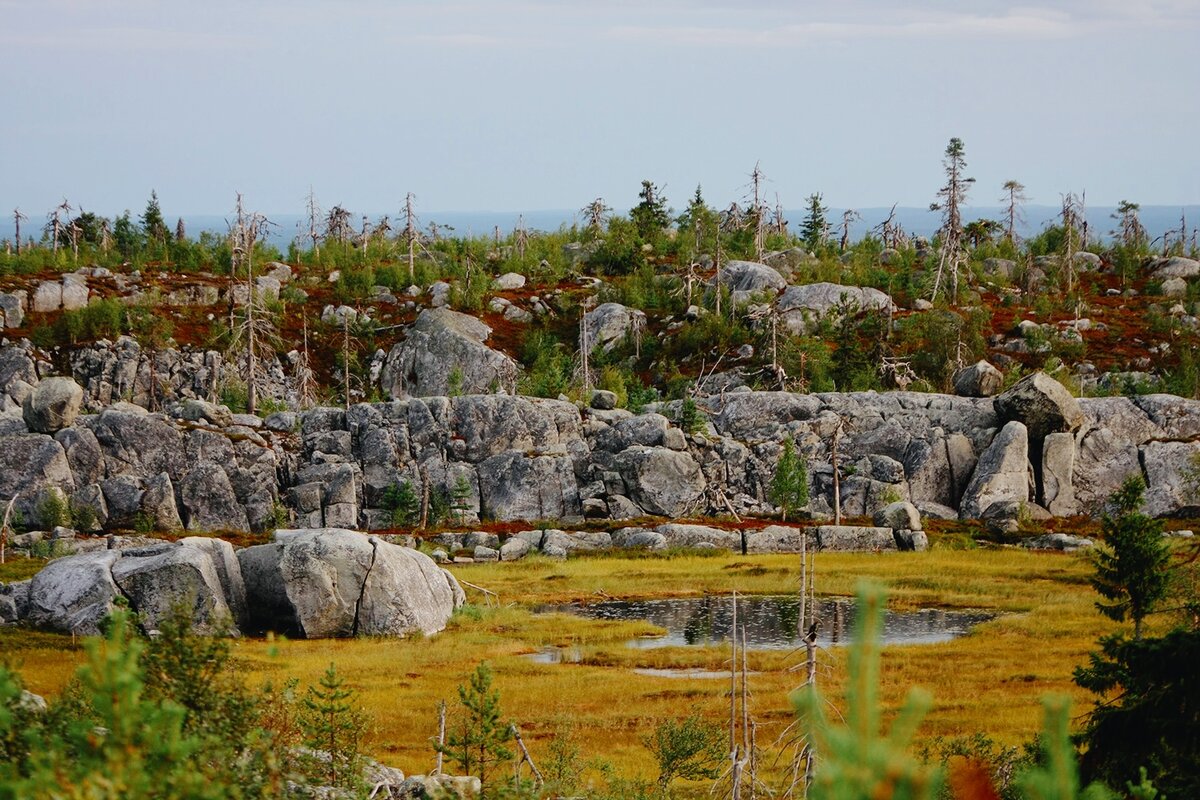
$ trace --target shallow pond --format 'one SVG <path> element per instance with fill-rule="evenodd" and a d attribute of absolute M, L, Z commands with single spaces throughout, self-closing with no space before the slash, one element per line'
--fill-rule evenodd
<path fill-rule="evenodd" d="M 728 643 L 733 619 L 732 597 L 727 596 L 603 602 L 585 605 L 573 604 L 541 607 L 538 611 L 569 613 L 596 619 L 617 620 L 643 620 L 666 630 L 666 635 L 630 640 L 627 645 L 636 648 L 655 648 L 681 646 L 717 646 Z M 737 622 L 739 631 L 744 628 L 749 648 L 763 650 L 790 650 L 803 646 L 802 633 L 799 629 L 799 600 L 794 595 L 738 597 Z M 965 634 L 976 624 L 990 620 L 995 615 L 981 611 L 951 611 L 939 609 L 924 609 L 915 611 L 886 611 L 884 617 L 883 644 L 929 644 L 948 641 Z M 822 646 L 843 645 L 852 640 L 855 601 L 848 599 L 818 600 L 817 608 L 818 630 L 817 643 Z M 571 660 L 569 654 L 566 658 L 537 654 L 547 661 Z"/>

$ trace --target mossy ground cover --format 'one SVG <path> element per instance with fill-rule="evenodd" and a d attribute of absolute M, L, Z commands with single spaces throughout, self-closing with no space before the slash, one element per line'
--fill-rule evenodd
<path fill-rule="evenodd" d="M 296 677 L 302 685 L 314 683 L 334 661 L 375 721 L 365 746 L 377 757 L 413 773 L 433 766 L 438 700 L 456 704 L 456 689 L 480 660 L 492 662 L 505 713 L 519 723 L 536 758 L 554 737 L 572 729 L 586 757 L 609 760 L 623 772 L 654 776 L 654 764 L 641 739 L 660 721 L 697 712 L 718 723 L 728 716 L 728 681 L 653 677 L 632 673 L 632 667 L 702 667 L 713 671 L 729 668 L 724 648 L 630 649 L 624 642 L 654 631 L 648 624 L 595 621 L 561 614 L 537 614 L 530 610 L 540 604 L 726 593 L 777 594 L 796 590 L 798 556 L 683 555 L 665 558 L 584 557 L 563 562 L 533 559 L 513 564 L 465 565 L 454 568 L 461 578 L 499 593 L 500 607 L 486 608 L 482 595 L 472 592 L 473 605 L 457 614 L 446 632 L 425 639 L 308 641 L 244 639 L 234 649 L 250 684 Z M 999 615 L 962 638 L 944 644 L 885 647 L 882 691 L 887 710 L 895 710 L 911 685 L 931 689 L 936 703 L 918 735 L 923 738 L 984 732 L 1005 743 L 1029 740 L 1042 724 L 1040 698 L 1052 692 L 1072 695 L 1077 715 L 1087 709 L 1088 695 L 1072 685 L 1071 672 L 1112 626 L 1095 611 L 1087 557 L 1026 552 L 1009 548 L 962 550 L 936 548 L 921 554 L 820 554 L 816 560 L 819 593 L 849 596 L 862 578 L 886 584 L 891 608 L 901 609 L 929 607 L 992 609 Z M 754 651 L 748 658 L 759 744 L 770 744 L 794 716 L 788 694 L 800 683 L 799 654 Z M 69 638 L 0 628 L 0 654 L 21 666 L 31 690 L 53 694 L 67 681 L 82 655 Z M 842 686 L 844 651 L 834 647 L 821 653 L 820 682 L 836 703 Z M 524 656 L 547 646 L 577 647 L 581 664 L 539 664 Z"/>

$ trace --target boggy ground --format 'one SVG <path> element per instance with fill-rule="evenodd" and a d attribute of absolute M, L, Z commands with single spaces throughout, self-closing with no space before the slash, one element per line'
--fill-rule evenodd
<path fill-rule="evenodd" d="M 234 650 L 250 684 L 296 677 L 302 685 L 314 683 L 331 661 L 345 675 L 374 721 L 365 749 L 382 760 L 413 773 L 431 769 L 439 699 L 457 707 L 456 687 L 481 660 L 492 662 L 505 713 L 519 724 L 535 758 L 544 757 L 550 738 L 571 730 L 586 758 L 604 758 L 623 772 L 654 779 L 655 764 L 641 741 L 659 721 L 696 712 L 718 723 L 728 716 L 728 681 L 652 677 L 631 673 L 631 667 L 696 667 L 728 669 L 725 649 L 630 649 L 623 642 L 654 630 L 646 624 L 602 622 L 557 614 L 534 614 L 530 608 L 543 603 L 730 593 L 775 594 L 796 591 L 799 562 L 798 556 L 685 555 L 670 557 L 581 557 L 562 562 L 533 558 L 514 563 L 455 566 L 458 577 L 498 593 L 501 607 L 485 607 L 483 595 L 469 590 L 473 604 L 457 614 L 445 632 L 423 640 L 364 639 L 332 641 L 240 640 Z M 1008 744 L 1030 739 L 1041 725 L 1040 698 L 1052 692 L 1072 695 L 1077 716 L 1091 706 L 1087 694 L 1072 685 L 1071 672 L 1112 626 L 1095 611 L 1086 557 L 1029 552 L 1008 548 L 957 550 L 935 546 L 929 553 L 819 554 L 815 561 L 820 594 L 848 595 L 862 578 L 886 584 L 891 608 L 991 608 L 1000 614 L 967 636 L 944 644 L 885 647 L 881 682 L 886 708 L 894 711 L 911 685 L 932 690 L 936 701 L 918 737 L 967 735 L 980 731 Z M 81 647 L 67 637 L 0 628 L 0 654 L 23 668 L 30 689 L 44 694 L 59 691 L 82 657 Z M 751 652 L 752 702 L 760 744 L 770 744 L 793 717 L 788 694 L 800 681 L 798 653 Z M 844 651 L 837 648 L 822 652 L 820 681 L 836 705 L 842 683 Z M 580 664 L 537 664 L 521 656 L 553 644 L 579 647 Z"/>

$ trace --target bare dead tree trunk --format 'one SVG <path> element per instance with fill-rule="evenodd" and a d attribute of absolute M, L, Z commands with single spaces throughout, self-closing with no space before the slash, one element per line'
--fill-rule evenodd
<path fill-rule="evenodd" d="M 427 469 L 422 465 L 419 471 L 422 487 L 421 511 L 419 527 L 423 530 L 427 528 L 430 502 L 430 493 L 428 473 Z"/>
<path fill-rule="evenodd" d="M 835 525 L 842 525 L 842 513 L 840 501 L 840 480 L 839 457 L 839 446 L 845 423 L 843 418 L 839 416 L 834 428 L 831 444 L 831 456 L 833 487 L 834 505 Z"/>
<path fill-rule="evenodd" d="M 510 723 L 510 730 L 518 746 L 521 756 L 521 760 L 517 763 L 518 777 L 521 761 L 527 762 L 535 779 L 535 787 L 540 788 L 544 785 L 544 779 L 540 771 L 537 767 L 526 746 L 520 731 L 515 723 Z"/>
<path fill-rule="evenodd" d="M 319 262 L 320 255 L 319 244 L 320 236 L 318 232 L 317 225 L 318 221 L 321 217 L 321 211 L 317 203 L 316 195 L 311 186 L 307 199 L 306 206 L 308 221 L 308 237 L 312 246 L 314 261 Z"/>
<path fill-rule="evenodd" d="M 738 702 L 737 677 L 738 661 L 737 614 L 737 593 L 735 589 L 732 598 L 730 684 L 729 750 L 731 782 L 731 800 L 740 800 L 740 769 L 739 746 L 737 738 Z"/>
<path fill-rule="evenodd" d="M 442 775 L 443 764 L 446 729 L 446 702 L 443 698 L 438 705 L 439 718 L 438 727 L 438 743 L 436 764 L 433 775 Z"/>
<path fill-rule="evenodd" d="M 418 238 L 417 225 L 413 204 L 414 198 L 413 192 L 409 192 L 406 196 L 405 215 L 406 223 L 404 232 L 407 245 L 407 262 L 410 281 L 415 279 L 415 250 Z"/>
<path fill-rule="evenodd" d="M 587 323 L 586 319 L 590 304 L 591 298 L 587 298 L 581 305 L 580 328 L 580 346 L 583 388 L 585 395 L 591 390 L 591 379 L 589 362 L 591 345 L 589 340 Z"/>
<path fill-rule="evenodd" d="M 29 218 L 20 212 L 19 208 L 15 208 L 13 212 L 14 218 L 16 255 L 20 256 L 22 252 L 21 227 L 21 222 Z"/>
<path fill-rule="evenodd" d="M 6 559 L 6 548 L 9 538 L 11 529 L 10 524 L 11 516 L 17 495 L 15 493 L 7 504 L 2 523 L 0 523 L 0 564 L 4 564 Z"/>
<path fill-rule="evenodd" d="M 761 198 L 761 183 L 764 177 L 757 162 L 751 175 L 753 186 L 753 198 L 755 213 L 755 230 L 754 241 L 756 260 L 761 261 L 764 255 L 765 247 L 765 206 Z"/>

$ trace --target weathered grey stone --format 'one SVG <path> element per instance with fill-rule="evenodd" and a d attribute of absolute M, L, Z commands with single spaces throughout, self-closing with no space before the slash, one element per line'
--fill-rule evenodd
<path fill-rule="evenodd" d="M 873 520 L 874 524 L 879 527 L 889 527 L 895 530 L 921 531 L 923 527 L 919 511 L 911 502 L 900 501 L 889 504 L 875 513 Z"/>
<path fill-rule="evenodd" d="M 19 328 L 23 325 L 26 302 L 26 292 L 21 290 L 5 293 L 0 293 L 0 320 L 5 328 Z M 5 384 L 0 383 L 0 388 Z"/>
<path fill-rule="evenodd" d="M 999 393 L 1003 383 L 1003 374 L 994 366 L 985 360 L 980 360 L 974 364 L 964 368 L 956 373 L 953 380 L 955 393 L 961 396 L 974 397 L 989 397 Z"/>
<path fill-rule="evenodd" d="M 1156 259 L 1147 266 L 1152 280 L 1163 281 L 1172 278 L 1192 278 L 1200 276 L 1200 261 L 1183 257 L 1176 256 Z"/>
<path fill-rule="evenodd" d="M 233 423 L 233 418 L 228 408 L 211 403 L 196 399 L 186 399 L 180 405 L 179 414 L 182 419 L 195 422 L 208 422 L 219 427 L 227 427 Z"/>
<path fill-rule="evenodd" d="M 615 547 L 634 549 L 661 550 L 669 546 L 667 537 L 662 533 L 641 528 L 622 528 L 612 534 L 612 542 Z"/>
<path fill-rule="evenodd" d="M 571 458 L 564 456 L 530 456 L 516 450 L 506 452 L 480 462 L 477 467 L 481 516 L 499 520 L 529 520 L 554 519 L 581 515 L 582 510 Z"/>
<path fill-rule="evenodd" d="M 146 627 L 152 630 L 169 618 L 174 608 L 181 603 L 186 605 L 191 615 L 194 628 L 200 633 L 211 633 L 222 629 L 223 624 L 234 624 L 234 615 L 226 600 L 224 588 L 208 550 L 184 544 L 176 544 L 142 555 L 126 551 L 112 566 L 112 576 L 133 609 L 141 616 Z"/>
<path fill-rule="evenodd" d="M 798 553 L 804 548 L 815 552 L 818 548 L 816 537 L 810 529 L 773 525 L 760 530 L 746 533 L 746 552 L 750 554 L 767 553 Z"/>
<path fill-rule="evenodd" d="M 65 311 L 72 311 L 81 309 L 87 306 L 89 297 L 89 290 L 82 276 L 70 275 L 63 275 L 61 293 L 61 308 Z"/>
<path fill-rule="evenodd" d="M 38 503 L 47 491 L 60 491 L 70 495 L 76 487 L 67 458 L 61 445 L 51 437 L 43 434 L 22 433 L 3 437 L 0 441 L 0 498 L 17 497 L 15 508 L 30 525 L 41 521 Z"/>
<path fill-rule="evenodd" d="M 41 281 L 34 292 L 31 302 L 31 310 L 35 313 L 48 313 L 59 310 L 62 305 L 62 284 L 55 281 Z"/>
<path fill-rule="evenodd" d="M 147 480 L 140 498 L 140 510 L 152 523 L 155 530 L 164 531 L 180 530 L 183 526 L 176 504 L 173 485 L 168 474 L 164 472 Z"/>
<path fill-rule="evenodd" d="M 24 619 L 28 613 L 30 590 L 30 581 L 27 580 L 5 584 L 0 584 L 0 625 L 12 624 Z"/>
<path fill-rule="evenodd" d="M 26 398 L 23 404 L 23 417 L 30 432 L 52 434 L 73 424 L 82 406 L 83 390 L 73 379 L 62 377 L 53 377 L 42 380 Z"/>
<path fill-rule="evenodd" d="M 635 445 L 618 454 L 616 458 L 617 466 L 633 500 L 648 513 L 671 517 L 681 517 L 700 500 L 706 486 L 705 478 L 699 466 L 689 453 L 658 448 Z"/>
<path fill-rule="evenodd" d="M 585 314 L 584 326 L 589 349 L 599 346 L 606 352 L 612 350 L 627 336 L 644 327 L 646 316 L 644 312 L 613 302 L 600 305 Z"/>
<path fill-rule="evenodd" d="M 1051 533 L 1045 535 L 1027 538 L 1020 543 L 1023 547 L 1036 550 L 1053 550 L 1067 552 L 1072 552 L 1082 549 L 1088 549 L 1094 547 L 1094 542 L 1088 538 L 1059 533 Z"/>
<path fill-rule="evenodd" d="M 610 410 L 616 408 L 617 399 L 617 395 L 611 391 L 598 389 L 592 392 L 589 402 L 590 408 L 601 410 Z"/>
<path fill-rule="evenodd" d="M 1028 431 L 1023 423 L 1012 421 L 1005 425 L 988 448 L 980 457 L 971 481 L 964 494 L 960 508 L 962 519 L 977 518 L 993 503 L 1002 500 L 1029 501 L 1029 490 Z"/>
<path fill-rule="evenodd" d="M 240 627 L 244 625 L 247 619 L 248 611 L 245 584 L 236 552 L 230 542 L 210 537 L 186 537 L 179 540 L 180 545 L 197 549 L 206 553 L 212 564 L 220 584 L 225 602 L 233 617 L 234 623 Z"/>
<path fill-rule="evenodd" d="M 472 551 L 472 556 L 476 562 L 492 562 L 500 560 L 500 554 L 498 549 L 489 547 L 482 545 L 476 545 Z"/>
<path fill-rule="evenodd" d="M 252 615 L 260 605 L 270 613 L 255 616 L 255 625 L 266 630 L 273 624 L 293 625 L 295 631 L 309 638 L 361 635 L 404 635 L 417 631 L 430 634 L 442 629 L 459 599 L 447 575 L 428 557 L 416 551 L 348 530 L 327 528 L 313 531 L 278 531 L 276 544 L 248 548 L 238 552 Z"/>
<path fill-rule="evenodd" d="M 1200 514 L 1200 502 L 1195 487 L 1195 474 L 1200 442 L 1149 442 L 1141 448 L 1140 461 L 1143 466 L 1147 486 L 1143 511 L 1152 516 L 1169 516 L 1191 517 Z"/>
<path fill-rule="evenodd" d="M 380 378 L 382 387 L 391 397 L 447 395 L 453 387 L 461 394 L 476 394 L 514 387 L 519 370 L 518 365 L 509 357 L 484 345 L 492 330 L 479 319 L 444 308 L 423 310 L 403 341 L 395 346 L 387 357 Z"/>
<path fill-rule="evenodd" d="M 817 320 L 836 312 L 840 308 L 886 311 L 895 309 L 895 305 L 888 295 L 876 289 L 868 287 L 845 286 L 831 283 L 814 283 L 788 287 L 776 302 L 776 308 L 788 328 L 796 333 L 806 334 L 810 320 Z"/>
<path fill-rule="evenodd" d="M 673 523 L 658 526 L 655 530 L 665 538 L 668 547 L 695 547 L 702 543 L 706 543 L 732 550 L 741 550 L 741 537 L 739 533 L 701 525 Z"/>
<path fill-rule="evenodd" d="M 892 529 L 885 527 L 876 527 L 823 525 L 815 528 L 818 543 L 821 551 L 834 552 L 870 552 L 893 551 L 898 549 Z"/>
<path fill-rule="evenodd" d="M 1079 403 L 1059 382 L 1040 372 L 1025 377 L 1012 387 L 995 398 L 996 410 L 1003 419 L 1021 421 L 1026 427 L 1031 440 L 1039 442 L 1051 433 L 1076 431 L 1085 419 Z"/>
<path fill-rule="evenodd" d="M 894 530 L 894 536 L 897 548 L 901 551 L 925 552 L 928 548 L 928 538 L 926 532 L 919 530 L 902 530 Z"/>
<path fill-rule="evenodd" d="M 536 549 L 534 545 L 527 539 L 516 537 L 512 537 L 505 542 L 499 549 L 498 553 L 500 561 L 513 561 L 520 560 Z"/>
<path fill-rule="evenodd" d="M 192 531 L 249 531 L 250 527 L 244 508 L 240 505 L 224 469 L 216 464 L 204 463 L 196 466 L 181 480 L 180 487 L 184 527 Z"/>
<path fill-rule="evenodd" d="M 522 288 L 526 285 L 526 280 L 525 276 L 514 272 L 508 272 L 494 279 L 492 283 L 492 288 L 497 291 L 510 291 Z"/>
<path fill-rule="evenodd" d="M 1043 441 L 1042 468 L 1042 499 L 1045 506 L 1053 516 L 1070 516 L 1077 513 L 1073 479 L 1075 460 L 1075 436 L 1069 433 L 1056 433 L 1047 435 Z"/>
<path fill-rule="evenodd" d="M 718 285 L 730 290 L 732 302 L 738 304 L 746 302 L 755 294 L 776 295 L 787 288 L 786 280 L 777 270 L 765 264 L 754 262 L 733 260 L 725 263 L 721 268 L 718 275 L 709 282 L 714 287 Z"/>
<path fill-rule="evenodd" d="M 106 550 L 98 552 L 75 555 L 53 560 L 31 579 L 27 620 L 33 626 L 68 633 L 94 635 L 100 632 L 100 622 L 112 611 L 114 599 L 120 594 L 112 575 L 112 568 L 121 552 Z"/>

